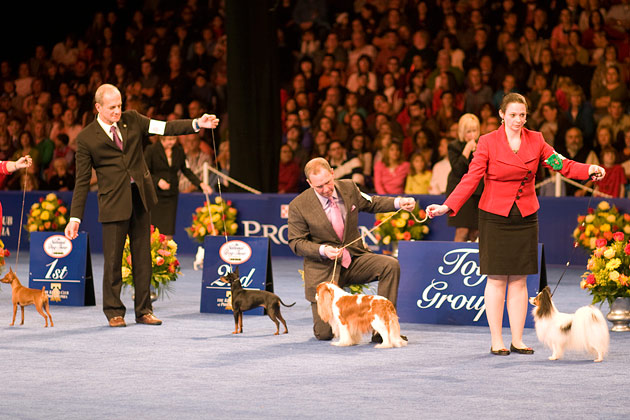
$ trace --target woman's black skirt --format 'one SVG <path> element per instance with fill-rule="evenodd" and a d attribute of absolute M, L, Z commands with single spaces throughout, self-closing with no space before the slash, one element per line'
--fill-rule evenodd
<path fill-rule="evenodd" d="M 480 272 L 487 275 L 523 275 L 536 274 L 538 270 L 538 222 L 537 213 L 528 216 L 523 218 L 515 203 L 507 218 L 479 209 L 479 227 L 480 231 L 479 246 Z"/>

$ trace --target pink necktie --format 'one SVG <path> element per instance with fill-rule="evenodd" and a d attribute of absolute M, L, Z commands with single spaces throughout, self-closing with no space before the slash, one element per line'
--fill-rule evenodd
<path fill-rule="evenodd" d="M 334 199 L 335 198 L 329 198 L 329 203 L 331 207 L 330 218 L 331 223 L 335 231 L 339 238 L 343 241 L 344 227 L 344 223 L 340 209 Z M 345 269 L 349 266 L 351 261 L 351 257 L 348 250 L 344 249 L 343 251 L 341 264 Z"/>
<path fill-rule="evenodd" d="M 123 145 L 121 140 L 117 133 L 116 128 L 116 127 L 112 125 L 110 128 L 110 130 L 112 134 L 113 139 L 116 145 L 122 150 L 123 150 Z"/>

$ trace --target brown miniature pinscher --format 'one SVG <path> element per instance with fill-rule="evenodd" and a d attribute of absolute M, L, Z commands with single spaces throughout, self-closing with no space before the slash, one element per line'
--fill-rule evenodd
<path fill-rule="evenodd" d="M 230 284 L 231 290 L 231 304 L 234 316 L 235 324 L 235 330 L 233 334 L 243 333 L 243 326 L 242 318 L 243 312 L 261 306 L 266 309 L 267 314 L 276 325 L 276 331 L 274 335 L 279 335 L 279 325 L 278 320 L 280 320 L 284 326 L 284 334 L 288 333 L 287 325 L 280 312 L 280 304 L 286 307 L 290 307 L 296 304 L 285 305 L 278 296 L 268 291 L 260 290 L 247 290 L 242 287 L 238 272 L 238 266 L 235 271 L 228 274 L 220 279 L 225 283 Z"/>
<path fill-rule="evenodd" d="M 37 310 L 45 319 L 45 327 L 48 327 L 48 319 L 50 319 L 50 327 L 54 326 L 52 318 L 49 309 L 49 300 L 44 287 L 40 290 L 27 288 L 22 286 L 16 274 L 10 269 L 8 273 L 0 280 L 1 282 L 11 284 L 12 288 L 13 318 L 12 322 L 9 326 L 13 326 L 16 318 L 17 306 L 20 305 L 22 318 L 20 325 L 24 325 L 24 306 L 34 304 Z M 46 314 L 42 311 L 45 307 Z"/>

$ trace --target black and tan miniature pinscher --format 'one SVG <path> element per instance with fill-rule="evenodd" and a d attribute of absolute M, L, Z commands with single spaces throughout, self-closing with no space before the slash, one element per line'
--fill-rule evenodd
<path fill-rule="evenodd" d="M 274 335 L 279 335 L 279 324 L 278 320 L 280 320 L 284 326 L 284 334 L 288 333 L 287 325 L 281 314 L 280 308 L 280 304 L 286 307 L 290 307 L 296 304 L 285 305 L 278 296 L 268 291 L 260 290 L 247 290 L 242 287 L 238 272 L 238 268 L 233 272 L 229 273 L 220 279 L 225 283 L 230 285 L 231 289 L 231 304 L 234 316 L 235 324 L 235 329 L 233 334 L 243 333 L 243 312 L 261 306 L 266 309 L 267 314 L 276 325 L 276 331 Z"/>
<path fill-rule="evenodd" d="M 16 274 L 10 269 L 9 271 L 0 281 L 4 283 L 11 284 L 12 290 L 13 318 L 10 326 L 13 326 L 15 321 L 17 310 L 17 306 L 20 305 L 21 309 L 21 321 L 20 325 L 24 325 L 24 307 L 28 305 L 34 304 L 37 310 L 45 319 L 45 327 L 48 327 L 48 319 L 50 319 L 50 327 L 54 326 L 52 318 L 49 309 L 49 300 L 44 287 L 41 290 L 37 289 L 32 289 L 22 286 Z M 47 312 L 45 314 L 43 309 Z"/>

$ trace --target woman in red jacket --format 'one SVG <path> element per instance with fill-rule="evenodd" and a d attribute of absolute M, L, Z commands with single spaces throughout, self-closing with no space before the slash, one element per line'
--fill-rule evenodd
<path fill-rule="evenodd" d="M 17 161 L 0 161 L 0 174 L 7 175 L 12 173 L 20 169 L 30 167 L 32 163 L 32 158 L 28 155 L 18 159 Z M 2 208 L 0 204 L 0 233 L 2 229 Z"/>
<path fill-rule="evenodd" d="M 484 189 L 479 204 L 479 248 L 480 272 L 488 276 L 485 291 L 486 312 L 492 338 L 491 353 L 497 355 L 509 355 L 510 351 L 531 355 L 534 351 L 523 343 L 522 336 L 527 313 L 528 300 L 526 279 L 528 274 L 536 274 L 538 270 L 537 261 L 538 226 L 537 213 L 539 206 L 535 191 L 535 175 L 540 164 L 557 171 L 570 178 L 581 179 L 603 179 L 606 170 L 598 166 L 583 164 L 569 160 L 558 154 L 545 141 L 541 134 L 524 128 L 527 115 L 527 101 L 521 94 L 511 93 L 504 97 L 499 112 L 503 122 L 499 129 L 480 137 L 473 159 L 469 166 L 468 172 L 442 205 L 432 204 L 426 208 L 430 218 L 448 213 L 455 216 L 466 201 L 475 191 L 480 180 L 484 178 Z M 510 350 L 505 349 L 502 337 L 503 307 L 507 288 L 507 307 L 512 338 Z"/>

